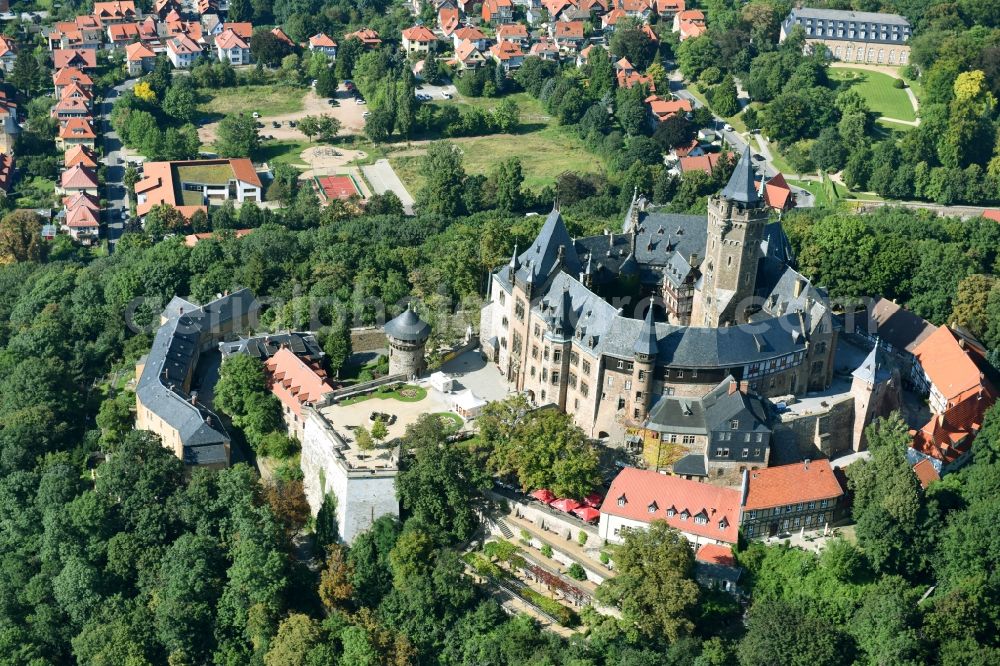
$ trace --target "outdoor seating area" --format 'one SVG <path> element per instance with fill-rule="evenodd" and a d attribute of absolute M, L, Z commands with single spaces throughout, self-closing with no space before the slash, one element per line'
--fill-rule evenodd
<path fill-rule="evenodd" d="M 549 507 L 574 516 L 587 523 L 597 523 L 600 517 L 599 508 L 604 498 L 598 493 L 592 493 L 580 501 L 570 498 L 557 498 L 549 489 L 538 489 L 528 494 L 531 498 Z"/>
<path fill-rule="evenodd" d="M 445 397 L 435 391 L 428 391 L 422 387 L 404 385 L 385 391 L 376 391 L 344 400 L 322 408 L 322 414 L 339 430 L 353 431 L 362 426 L 370 430 L 374 422 L 378 419 L 387 427 L 388 434 L 384 440 L 388 442 L 403 436 L 408 426 L 414 423 L 424 414 L 439 413 L 448 413 L 460 420 L 459 416 L 454 414 L 453 407 Z"/>

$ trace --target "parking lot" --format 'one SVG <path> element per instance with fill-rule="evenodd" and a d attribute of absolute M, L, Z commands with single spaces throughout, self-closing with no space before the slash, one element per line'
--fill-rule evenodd
<path fill-rule="evenodd" d="M 446 95 L 453 97 L 457 94 L 455 86 L 451 84 L 439 85 L 422 84 L 417 86 L 415 94 L 418 100 L 425 101 L 447 99 Z"/>

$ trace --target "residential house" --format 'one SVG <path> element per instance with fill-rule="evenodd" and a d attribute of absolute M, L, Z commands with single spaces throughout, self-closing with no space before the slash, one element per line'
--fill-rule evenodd
<path fill-rule="evenodd" d="M 497 25 L 501 24 L 513 22 L 513 5 L 511 0 L 484 0 L 482 7 L 482 21 Z"/>
<path fill-rule="evenodd" d="M 612 543 L 623 542 L 624 532 L 630 529 L 646 529 L 653 520 L 660 520 L 677 530 L 696 547 L 705 544 L 737 544 L 740 515 L 740 491 L 687 480 L 676 476 L 669 476 L 652 471 L 626 467 L 613 480 L 601 506 L 598 530 L 600 538 Z"/>
<path fill-rule="evenodd" d="M 114 49 L 125 48 L 127 45 L 140 39 L 139 23 L 124 23 L 110 25 L 107 30 L 108 40 L 108 48 Z"/>
<path fill-rule="evenodd" d="M 252 38 L 253 32 L 253 24 L 249 22 L 225 22 L 218 31 L 218 35 L 227 30 L 231 30 L 243 40 L 248 41 Z"/>
<path fill-rule="evenodd" d="M 76 204 L 71 207 L 67 205 L 64 211 L 62 227 L 73 239 L 87 245 L 91 244 L 99 238 L 100 229 L 99 210 L 91 209 L 89 195 L 81 194 L 82 200 L 87 203 Z"/>
<path fill-rule="evenodd" d="M 454 32 L 458 29 L 460 24 L 459 19 L 459 10 L 455 7 L 440 7 L 438 14 L 438 26 L 440 31 L 446 38 L 450 38 Z"/>
<path fill-rule="evenodd" d="M 551 20 L 557 20 L 564 10 L 574 6 L 573 2 L 570 0 L 542 0 L 541 5 L 548 13 Z"/>
<path fill-rule="evenodd" d="M 354 38 L 358 39 L 367 48 L 376 48 L 380 46 L 382 42 L 378 33 L 374 30 L 368 27 L 364 27 L 354 32 L 346 34 L 342 37 L 345 41 Z"/>
<path fill-rule="evenodd" d="M 98 1 L 94 3 L 94 7 L 93 16 L 103 25 L 121 24 L 122 23 L 133 22 L 140 16 L 137 12 L 134 1 L 129 0 L 114 0 L 110 2 L 104 2 Z"/>
<path fill-rule="evenodd" d="M 838 61 L 884 64 L 891 66 L 908 64 L 910 48 L 908 41 L 912 31 L 909 21 L 902 16 L 894 14 L 796 7 L 782 23 L 779 39 L 782 43 L 796 26 L 801 26 L 805 34 L 807 45 L 824 47 L 829 56 Z"/>
<path fill-rule="evenodd" d="M 96 141 L 96 134 L 89 118 L 69 118 L 60 126 L 56 140 L 57 147 L 62 150 L 65 150 L 75 146 L 80 145 L 93 149 Z"/>
<path fill-rule="evenodd" d="M 241 65 L 249 65 L 251 62 L 251 53 L 249 43 L 243 38 L 230 28 L 226 28 L 215 40 L 215 47 L 217 56 L 220 62 L 227 62 L 234 66 Z"/>
<path fill-rule="evenodd" d="M 283 29 L 279 26 L 274 28 L 270 31 L 278 40 L 285 44 L 290 47 L 296 50 L 297 46 L 293 40 L 287 35 Z M 334 43 L 334 47 L 336 46 Z"/>
<path fill-rule="evenodd" d="M 795 206 L 795 197 L 790 187 L 782 174 L 779 171 L 774 177 L 765 180 L 763 192 L 765 201 L 770 208 L 776 212 L 786 212 Z M 760 184 L 760 178 L 755 181 Z"/>
<path fill-rule="evenodd" d="M 651 95 L 644 100 L 649 105 L 651 121 L 654 126 L 659 123 L 677 114 L 685 115 L 694 109 L 689 99 L 670 99 L 666 100 L 655 95 Z M 627 85 L 624 87 L 631 87 Z"/>
<path fill-rule="evenodd" d="M 154 13 L 161 18 L 166 17 L 171 12 L 180 12 L 181 6 L 178 0 L 155 0 L 153 5 Z"/>
<path fill-rule="evenodd" d="M 681 174 L 696 171 L 701 171 L 710 175 L 721 157 L 723 153 L 709 153 L 699 156 L 690 156 L 679 159 L 674 171 Z"/>
<path fill-rule="evenodd" d="M 462 26 L 455 30 L 452 35 L 453 43 L 456 50 L 462 41 L 469 41 L 480 51 L 485 51 L 489 46 L 489 41 L 484 33 L 478 27 L 470 26 Z"/>
<path fill-rule="evenodd" d="M 155 64 L 156 54 L 143 43 L 136 42 L 127 46 L 125 50 L 126 69 L 130 77 L 136 77 L 152 70 Z"/>
<path fill-rule="evenodd" d="M 588 61 L 591 52 L 595 45 L 588 45 L 579 51 L 576 58 L 576 66 L 580 68 L 586 65 Z"/>
<path fill-rule="evenodd" d="M 159 33 L 159 27 L 157 22 L 151 15 L 138 24 L 139 40 L 156 53 L 161 53 L 166 51 Z"/>
<path fill-rule="evenodd" d="M 615 4 L 618 8 L 622 9 L 629 18 L 638 19 L 645 22 L 650 16 L 651 12 L 651 6 L 649 0 L 616 0 Z"/>
<path fill-rule="evenodd" d="M 584 42 L 584 21 L 557 21 L 551 26 L 550 31 L 553 40 L 557 47 L 561 50 L 569 52 L 576 52 Z"/>
<path fill-rule="evenodd" d="M 425 26 L 418 25 L 406 29 L 402 31 L 402 49 L 409 55 L 426 55 L 432 51 L 437 40 L 433 32 Z"/>
<path fill-rule="evenodd" d="M 682 158 L 692 156 L 700 156 L 705 154 L 705 151 L 698 139 L 691 139 L 691 142 L 685 145 L 673 147 L 669 152 L 669 158 L 673 163 Z"/>
<path fill-rule="evenodd" d="M 891 300 L 879 297 L 866 304 L 863 311 L 845 313 L 843 328 L 845 333 L 860 337 L 862 342 L 869 344 L 878 343 L 883 353 L 888 353 L 904 379 L 909 382 L 916 361 L 914 355 L 917 348 L 939 328 Z"/>
<path fill-rule="evenodd" d="M 272 356 L 265 361 L 269 387 L 281 404 L 284 419 L 289 435 L 296 437 L 301 442 L 304 438 L 304 427 L 303 408 L 307 406 L 326 406 L 333 388 L 327 381 L 325 371 L 316 363 L 307 361 L 286 347 L 282 347 Z"/>
<path fill-rule="evenodd" d="M 498 25 L 495 32 L 497 41 L 509 41 L 517 43 L 522 49 L 528 46 L 529 39 L 527 28 L 524 24 L 518 23 L 511 23 L 507 24 Z"/>
<path fill-rule="evenodd" d="M 17 45 L 15 40 L 9 37 L 4 36 L 0 36 L 0 68 L 9 73 L 13 70 L 17 54 Z"/>
<path fill-rule="evenodd" d="M 777 466 L 744 472 L 740 526 L 747 538 L 762 538 L 802 531 L 824 530 L 847 517 L 848 509 L 843 483 L 826 459 Z"/>
<path fill-rule="evenodd" d="M 262 202 L 263 185 L 250 160 L 245 158 L 160 162 L 149 162 L 144 165 L 143 179 L 136 184 L 137 214 L 143 218 L 153 206 L 166 203 L 174 207 L 188 217 L 197 210 L 205 210 L 208 204 L 220 203 L 226 200 Z"/>
<path fill-rule="evenodd" d="M 579 0 L 578 5 L 579 9 L 588 12 L 592 17 L 606 13 L 609 8 L 609 0 Z"/>
<path fill-rule="evenodd" d="M 500 41 L 493 45 L 490 49 L 490 53 L 493 59 L 508 73 L 512 70 L 520 67 L 524 59 L 524 54 L 517 43 Z"/>
<path fill-rule="evenodd" d="M 0 152 L 8 154 L 12 154 L 15 141 L 17 136 L 20 132 L 20 126 L 18 122 L 18 113 L 17 104 L 10 99 L 5 91 L 0 90 Z"/>
<path fill-rule="evenodd" d="M 91 118 L 91 111 L 89 101 L 85 99 L 70 97 L 60 98 L 53 107 L 51 111 L 51 116 L 56 118 L 61 121 L 71 118 Z"/>
<path fill-rule="evenodd" d="M 486 63 L 486 58 L 483 53 L 476 44 L 468 40 L 464 40 L 455 48 L 454 55 L 454 64 L 461 70 L 475 69 L 482 66 Z"/>
<path fill-rule="evenodd" d="M 183 33 L 176 34 L 167 41 L 167 54 L 168 58 L 175 68 L 182 69 L 188 69 L 192 67 L 196 59 L 201 55 L 202 51 L 201 47 L 187 35 Z"/>
<path fill-rule="evenodd" d="M 530 47 L 529 55 L 538 57 L 544 60 L 558 61 L 560 53 L 558 47 L 555 42 L 547 38 L 541 38 Z"/>
<path fill-rule="evenodd" d="M 319 33 L 309 38 L 309 50 L 323 53 L 330 58 L 336 58 L 337 44 L 334 40 L 324 33 Z"/>
<path fill-rule="evenodd" d="M 96 156 L 93 150 L 85 146 L 79 145 L 72 147 L 65 152 L 64 157 L 64 168 L 68 169 L 74 166 L 79 165 L 95 169 L 98 167 Z"/>
<path fill-rule="evenodd" d="M 705 16 L 703 12 L 699 10 L 684 10 L 676 13 L 673 18 L 672 32 L 679 33 L 679 41 L 684 41 L 691 38 L 700 36 L 706 32 L 707 28 L 705 21 Z"/>
<path fill-rule="evenodd" d="M 685 0 L 655 0 L 654 7 L 660 18 L 669 22 L 672 22 L 675 15 L 685 10 L 686 6 Z"/>
<path fill-rule="evenodd" d="M 92 106 L 93 94 L 89 88 L 85 89 L 75 82 L 73 82 L 63 88 L 59 97 L 62 100 L 82 100 L 89 108 Z"/>
<path fill-rule="evenodd" d="M 664 395 L 652 407 L 646 421 L 637 433 L 641 440 L 642 453 L 648 468 L 657 471 L 667 471 L 690 480 L 738 482 L 743 471 L 754 470 L 768 465 L 771 441 L 770 414 L 764 401 L 758 396 L 746 393 L 731 375 L 706 394 L 698 398 Z M 685 325 L 689 323 L 695 272 L 689 265 L 664 288 L 664 300 L 687 298 L 688 304 L 673 308 L 688 312 L 686 316 L 675 318 Z"/>
<path fill-rule="evenodd" d="M 68 86 L 74 85 L 88 92 L 93 88 L 93 81 L 89 75 L 76 68 L 71 67 L 67 67 L 56 71 L 53 75 L 53 80 L 56 97 L 61 97 Z"/>
<path fill-rule="evenodd" d="M 619 22 L 627 18 L 625 11 L 619 7 L 616 7 L 601 16 L 601 26 L 603 31 L 607 34 L 613 33 L 615 28 Z"/>
<path fill-rule="evenodd" d="M 56 189 L 56 193 L 60 195 L 71 195 L 79 193 L 98 195 L 99 183 L 96 172 L 91 168 L 80 165 L 76 165 L 65 170 L 61 175 L 59 184 Z"/>
<path fill-rule="evenodd" d="M 96 51 L 89 49 L 57 49 L 52 52 L 53 64 L 53 68 L 57 70 L 65 68 L 74 68 L 81 71 L 91 70 L 96 69 L 97 65 Z"/>
<path fill-rule="evenodd" d="M 929 407 L 933 413 L 939 414 L 982 392 L 984 383 L 984 376 L 973 355 L 985 355 L 980 349 L 975 349 L 968 339 L 960 336 L 947 326 L 941 326 L 925 339 L 914 350 L 915 363 L 911 372 L 911 381 L 917 391 L 928 395 Z"/>

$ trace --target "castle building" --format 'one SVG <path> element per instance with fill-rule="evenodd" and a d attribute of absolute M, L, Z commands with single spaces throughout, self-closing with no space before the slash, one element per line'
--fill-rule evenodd
<path fill-rule="evenodd" d="M 635 198 L 626 215 L 622 232 L 576 239 L 571 238 L 558 210 L 551 211 L 533 244 L 492 275 L 489 301 L 481 313 L 482 350 L 494 361 L 513 389 L 524 392 L 536 405 L 553 404 L 572 414 L 578 424 L 592 437 L 622 437 L 627 429 L 640 427 L 660 396 L 702 397 L 729 377 L 761 397 L 795 394 L 830 386 L 836 335 L 829 312 L 827 295 L 794 269 L 780 223 L 768 223 L 766 202 L 755 187 L 750 152 L 746 149 L 724 191 L 709 200 L 709 217 L 665 214 L 650 210 L 643 198 Z"/>
<path fill-rule="evenodd" d="M 902 16 L 894 14 L 802 7 L 794 8 L 782 23 L 778 42 L 784 42 L 795 26 L 801 26 L 805 34 L 806 43 L 814 48 L 822 47 L 831 58 L 839 61 L 889 65 L 894 66 L 908 64 L 910 48 L 908 41 L 911 34 L 911 24 Z"/>

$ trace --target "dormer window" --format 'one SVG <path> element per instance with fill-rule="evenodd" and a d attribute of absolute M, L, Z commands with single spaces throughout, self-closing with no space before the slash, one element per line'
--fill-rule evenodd
<path fill-rule="evenodd" d="M 729 524 L 727 518 L 723 518 L 719 521 L 718 525 L 720 530 L 725 530 L 728 526 Z"/>
<path fill-rule="evenodd" d="M 649 504 L 647 508 L 649 513 L 654 513 L 658 510 L 658 506 L 656 502 L 654 501 Z"/>
<path fill-rule="evenodd" d="M 686 521 L 690 516 L 690 513 L 685 509 L 680 513 L 680 517 L 682 521 Z"/>
<path fill-rule="evenodd" d="M 674 507 L 670 507 L 666 512 L 668 517 L 674 517 L 677 513 Z"/>
<path fill-rule="evenodd" d="M 701 514 L 696 515 L 694 521 L 697 524 L 702 525 L 707 524 L 708 520 L 706 515 L 703 513 L 699 513 Z"/>
<path fill-rule="evenodd" d="M 624 507 L 627 503 L 627 499 L 625 495 L 624 494 L 620 496 L 619 496 L 617 500 L 617 503 L 619 507 Z"/>
<path fill-rule="evenodd" d="M 730 421 L 730 427 L 733 431 L 739 428 L 739 423 L 738 419 L 734 419 Z"/>

